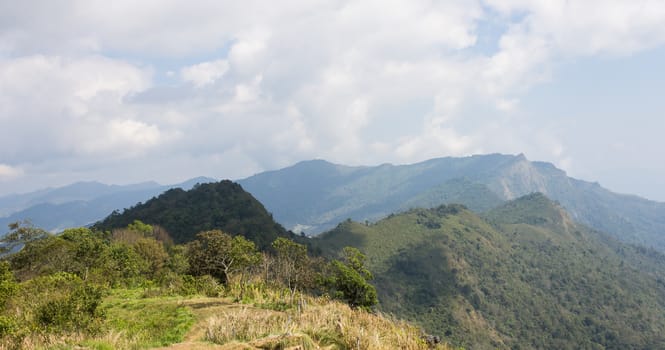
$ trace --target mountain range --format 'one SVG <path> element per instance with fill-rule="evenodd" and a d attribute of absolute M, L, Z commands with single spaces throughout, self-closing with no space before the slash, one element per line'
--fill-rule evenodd
<path fill-rule="evenodd" d="M 204 177 L 198 177 L 173 185 L 161 185 L 155 182 L 149 182 L 127 185 L 108 185 L 97 182 L 78 182 L 67 186 L 55 188 L 49 188 L 23 194 L 16 194 L 0 197 L 0 227 L 6 228 L 8 224 L 19 221 L 29 220 L 32 224 L 48 231 L 56 232 L 71 227 L 79 227 L 91 224 L 105 217 L 114 211 L 129 207 L 158 195 L 167 190 L 173 188 L 191 189 L 196 183 L 209 183 L 217 180 Z"/>
<path fill-rule="evenodd" d="M 564 172 L 547 163 L 528 161 L 523 155 L 494 155 L 459 158 L 442 158 L 409 165 L 383 165 L 372 167 L 348 167 L 319 160 L 300 163 L 285 169 L 259 174 L 235 183 L 228 180 L 212 183 L 189 184 L 191 189 L 173 188 L 121 211 L 115 210 L 92 228 L 106 231 L 125 227 L 137 220 L 164 228 L 177 244 L 191 242 L 199 231 L 218 229 L 247 237 L 266 250 L 277 236 L 296 239 L 328 257 L 337 257 L 345 246 L 357 247 L 364 255 L 379 295 L 379 311 L 414 322 L 454 344 L 472 349 L 658 349 L 665 343 L 665 257 L 661 235 L 663 204 L 632 196 L 615 194 L 596 184 L 570 178 Z M 72 188 L 49 195 L 53 206 L 64 206 L 79 201 L 90 203 L 115 195 L 123 198 L 123 192 L 113 192 L 97 184 L 78 184 L 92 188 L 79 197 Z M 305 229 L 310 234 L 326 231 L 308 239 L 287 231 L 280 223 Z"/>
<path fill-rule="evenodd" d="M 420 207 L 428 208 L 447 203 L 460 203 L 477 212 L 487 211 L 506 201 L 535 192 L 539 192 L 560 203 L 570 214 L 574 220 L 609 234 L 625 242 L 640 244 L 665 251 L 665 204 L 634 196 L 614 193 L 595 183 L 572 178 L 550 163 L 530 161 L 523 155 L 490 154 L 458 158 L 439 158 L 409 165 L 347 166 L 334 164 L 321 160 L 305 161 L 284 169 L 261 173 L 238 182 L 264 204 L 277 220 L 287 228 L 315 235 L 333 227 L 339 222 L 349 218 L 360 222 L 377 220 L 392 213 Z"/>
<path fill-rule="evenodd" d="M 450 157 L 433 159 L 414 164 L 398 165 L 384 164 L 376 166 L 348 166 L 335 164 L 322 160 L 304 161 L 283 169 L 264 172 L 238 181 L 241 186 L 261 202 L 280 224 L 293 231 L 315 235 L 332 228 L 338 223 L 349 218 L 362 222 L 373 222 L 390 214 L 414 208 L 429 208 L 448 203 L 459 203 L 476 212 L 485 212 L 507 201 L 530 193 L 539 192 L 560 203 L 570 214 L 574 220 L 609 234 L 623 241 L 665 250 L 665 204 L 631 195 L 617 194 L 602 187 L 597 183 L 574 179 L 550 163 L 530 161 L 523 155 L 490 154 L 458 158 Z M 190 189 L 194 184 L 216 181 L 208 178 L 197 178 L 179 184 L 164 186 L 153 182 L 124 186 L 105 185 L 93 182 L 83 182 L 60 188 L 42 190 L 26 194 L 0 197 L 0 227 L 28 218 L 37 226 L 50 231 L 58 231 L 64 228 L 88 225 L 103 218 L 115 210 L 120 210 L 148 200 L 171 188 Z"/>

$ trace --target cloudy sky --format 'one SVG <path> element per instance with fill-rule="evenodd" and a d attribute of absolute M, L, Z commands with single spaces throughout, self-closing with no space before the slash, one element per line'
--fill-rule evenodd
<path fill-rule="evenodd" d="M 597 182 L 613 190 L 665 201 L 665 3 L 661 0 L 459 0 L 431 1 L 409 0 L 351 1 L 331 0 L 229 1 L 113 0 L 32 1 L 0 0 L 0 195 L 86 180 L 123 184 L 151 180 L 169 184 L 197 176 L 235 179 L 317 157 L 344 164 L 410 163 L 435 157 L 493 153 L 524 153 L 530 160 L 550 161 L 575 177 Z"/>

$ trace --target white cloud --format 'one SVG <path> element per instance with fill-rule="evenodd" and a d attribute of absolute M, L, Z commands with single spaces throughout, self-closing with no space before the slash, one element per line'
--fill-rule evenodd
<path fill-rule="evenodd" d="M 216 163 L 221 178 L 230 167 L 236 175 L 281 166 L 306 158 L 322 157 L 345 163 L 372 163 L 374 159 L 407 162 L 440 155 L 461 155 L 483 151 L 526 152 L 564 161 L 570 157 L 564 144 L 559 152 L 551 152 L 558 137 L 528 137 L 548 127 L 533 124 L 538 116 L 522 117 L 523 129 L 514 127 L 525 91 L 548 80 L 558 65 L 582 56 L 610 54 L 627 55 L 665 43 L 665 7 L 658 1 L 629 2 L 625 1 L 534 1 L 518 0 L 380 1 L 286 0 L 277 5 L 262 1 L 199 1 L 185 4 L 178 1 L 114 1 L 113 6 L 95 0 L 54 5 L 7 2 L 0 4 L 0 122 L 14 132 L 0 140 L 0 158 L 12 164 L 59 164 L 52 159 L 75 159 L 91 168 L 121 161 L 146 166 L 197 175 L 197 161 L 208 171 Z M 505 32 L 494 34 L 491 53 L 477 49 L 483 34 L 479 27 L 486 21 L 498 22 Z M 189 158 L 188 167 L 177 166 Z"/>
<path fill-rule="evenodd" d="M 81 154 L 104 155 L 108 154 L 112 156 L 121 158 L 130 157 L 143 153 L 148 149 L 159 144 L 164 138 L 158 127 L 154 125 L 149 125 L 141 121 L 126 119 L 120 120 L 116 119 L 112 119 L 101 125 L 96 125 L 97 131 L 94 138 L 83 138 L 81 143 L 76 151 Z"/>
<path fill-rule="evenodd" d="M 124 152 L 129 148 L 147 146 L 146 142 L 124 142 L 123 148 L 108 142 L 109 138 L 107 131 L 109 121 L 114 119 L 131 118 L 136 112 L 124 103 L 125 98 L 148 87 L 150 83 L 150 72 L 121 61 L 95 56 L 71 58 L 53 56 L 35 55 L 0 61 L 0 120 L 6 130 L 11 130 L 0 142 L 0 156 L 5 160 L 39 162 L 49 158 L 75 155 L 84 152 L 103 149 L 115 151 L 98 145 L 113 145 L 117 152 Z"/>
<path fill-rule="evenodd" d="M 5 180 L 10 180 L 20 176 L 23 174 L 23 170 L 17 167 L 15 167 L 5 164 L 0 163 L 0 181 Z"/>
<path fill-rule="evenodd" d="M 473 137 L 461 134 L 452 128 L 446 127 L 444 120 L 437 118 L 433 118 L 425 122 L 421 133 L 417 135 L 403 138 L 395 149 L 396 155 L 404 161 L 408 162 L 425 160 L 431 158 L 440 157 L 441 155 L 460 156 L 482 152 L 477 145 L 477 141 Z"/>
<path fill-rule="evenodd" d="M 518 0 L 487 0 L 487 4 L 507 15 L 519 13 L 526 15 L 524 20 L 514 25 L 523 33 L 549 41 L 561 55 L 588 55 L 601 53 L 628 54 L 663 44 L 665 40 L 665 28 L 661 25 L 665 19 L 665 4 L 658 0 L 631 1 L 619 0 L 556 1 L 540 0 L 536 1 Z"/>
<path fill-rule="evenodd" d="M 210 84 L 223 77 L 229 68 L 229 63 L 223 59 L 205 62 L 190 66 L 181 69 L 181 76 L 184 81 L 193 83 L 196 87 L 202 87 Z"/>

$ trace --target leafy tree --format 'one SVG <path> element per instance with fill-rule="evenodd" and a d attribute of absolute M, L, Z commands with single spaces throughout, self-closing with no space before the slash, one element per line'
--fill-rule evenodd
<path fill-rule="evenodd" d="M 147 278 L 155 278 L 163 269 L 169 257 L 164 247 L 164 245 L 153 238 L 141 238 L 134 243 L 133 246 L 134 251 L 147 263 Z"/>
<path fill-rule="evenodd" d="M 26 280 L 35 277 L 63 271 L 68 272 L 75 272 L 77 266 L 73 262 L 75 243 L 66 240 L 58 236 L 49 235 L 41 239 L 30 241 L 18 252 L 9 257 L 10 264 L 16 275 L 21 280 Z"/>
<path fill-rule="evenodd" d="M 37 239 L 42 238 L 48 235 L 48 232 L 40 228 L 35 227 L 30 221 L 26 220 L 26 221 L 10 223 L 8 226 L 11 231 L 4 236 L 3 241 L 16 241 L 25 242 Z"/>
<path fill-rule="evenodd" d="M 68 270 L 76 274 L 84 280 L 88 280 L 91 270 L 99 271 L 101 267 L 107 265 L 107 259 L 109 256 L 109 242 L 101 233 L 94 232 L 87 228 L 72 228 L 64 231 L 59 237 L 72 245 L 73 256 Z"/>
<path fill-rule="evenodd" d="M 145 237 L 151 236 L 153 233 L 153 228 L 151 225 L 143 223 L 142 221 L 138 220 L 134 220 L 132 223 L 127 226 L 127 230 L 134 231 L 141 234 Z"/>
<path fill-rule="evenodd" d="M 378 303 L 376 288 L 367 281 L 374 279 L 371 273 L 365 266 L 365 256 L 356 248 L 346 246 L 343 250 L 343 261 L 333 260 L 330 265 L 331 275 L 327 281 L 329 285 L 335 292 L 335 296 L 347 302 L 351 307 L 358 308 L 369 309 Z"/>
<path fill-rule="evenodd" d="M 309 262 L 306 246 L 285 238 L 281 237 L 275 240 L 271 245 L 276 252 L 276 264 L 275 264 L 277 279 L 291 290 L 294 295 L 297 289 L 303 287 L 304 277 L 309 266 Z"/>
<path fill-rule="evenodd" d="M 0 241 L 0 255 L 10 253 L 19 249 L 24 245 L 29 242 L 49 236 L 48 232 L 42 229 L 35 227 L 28 219 L 21 222 L 19 221 L 8 224 L 8 227 L 10 231 L 4 235 Z"/>
<path fill-rule="evenodd" d="M 188 257 L 187 247 L 182 245 L 176 245 L 169 247 L 168 252 L 169 256 L 165 266 L 172 272 L 177 274 L 182 275 L 186 274 L 190 269 Z"/>
<path fill-rule="evenodd" d="M 131 246 L 121 243 L 114 243 L 110 245 L 109 253 L 110 257 L 108 263 L 105 267 L 108 278 L 112 285 L 136 285 L 144 277 L 144 273 L 148 270 L 148 264 Z"/>
<path fill-rule="evenodd" d="M 191 273 L 195 275 L 203 275 L 208 274 L 216 278 L 223 284 L 228 284 L 233 273 L 244 272 L 249 268 L 259 263 L 260 255 L 256 250 L 255 244 L 241 236 L 237 236 L 233 237 L 219 230 L 212 230 L 199 233 L 196 240 L 188 244 L 187 254 Z"/>

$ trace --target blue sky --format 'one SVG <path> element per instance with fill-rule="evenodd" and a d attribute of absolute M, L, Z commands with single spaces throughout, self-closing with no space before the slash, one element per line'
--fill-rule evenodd
<path fill-rule="evenodd" d="M 541 1 L 511 0 L 391 1 L 287 0 L 277 3 L 265 1 L 64 1 L 0 1 L 0 195 L 87 180 L 121 184 L 151 180 L 172 184 L 196 176 L 236 179 L 317 157 L 344 164 L 411 163 L 435 157 L 493 153 L 523 153 L 531 160 L 549 161 L 575 177 L 598 182 L 612 190 L 665 201 L 665 126 L 663 94 L 665 90 L 665 4 L 661 1 Z"/>

